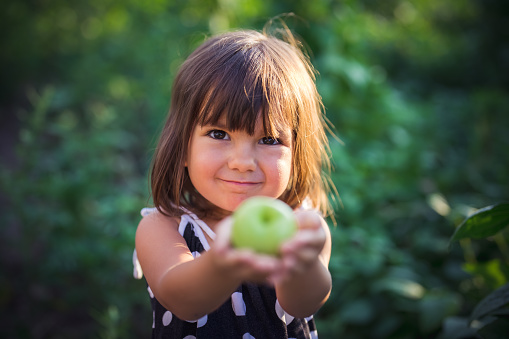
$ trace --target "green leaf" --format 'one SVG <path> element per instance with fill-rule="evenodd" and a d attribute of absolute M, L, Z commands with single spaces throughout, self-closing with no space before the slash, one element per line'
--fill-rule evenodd
<path fill-rule="evenodd" d="M 509 225 L 509 203 L 501 203 L 495 205 L 489 206 L 481 209 L 463 221 L 457 228 L 450 241 L 456 241 L 465 238 L 472 238 L 477 239 L 484 238 L 495 235 L 498 232 Z"/>
<path fill-rule="evenodd" d="M 509 283 L 508 283 L 491 293 L 487 296 L 476 306 L 471 315 L 470 321 L 481 318 L 492 313 L 505 305 L 509 303 Z"/>

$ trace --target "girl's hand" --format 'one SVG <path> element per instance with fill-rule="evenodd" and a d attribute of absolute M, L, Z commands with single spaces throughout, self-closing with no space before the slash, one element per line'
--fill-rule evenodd
<path fill-rule="evenodd" d="M 216 237 L 210 251 L 217 268 L 225 274 L 237 279 L 242 282 L 247 281 L 258 283 L 270 283 L 272 279 L 283 267 L 283 261 L 279 258 L 272 256 L 256 253 L 254 251 L 246 249 L 238 249 L 232 248 L 230 240 L 231 232 L 233 224 L 232 218 L 228 217 L 221 221 L 216 228 Z"/>
<path fill-rule="evenodd" d="M 317 260 L 322 260 L 323 264 L 327 267 L 328 258 L 322 258 L 321 254 L 327 239 L 326 234 L 323 228 L 323 220 L 317 212 L 313 211 L 297 211 L 296 215 L 299 230 L 295 236 L 283 244 L 281 248 L 281 255 L 282 267 L 273 277 L 276 282 L 291 279 L 297 275 L 305 274 L 308 269 L 311 265 L 315 264 Z"/>

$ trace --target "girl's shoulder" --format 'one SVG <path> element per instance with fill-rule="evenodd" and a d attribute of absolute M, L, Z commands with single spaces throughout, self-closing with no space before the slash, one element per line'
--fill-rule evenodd
<path fill-rule="evenodd" d="M 140 223 L 152 223 L 156 222 L 157 223 L 161 222 L 165 224 L 179 224 L 180 218 L 179 216 L 171 216 L 163 213 L 155 207 L 146 207 L 141 210 L 140 213 L 142 217 Z"/>
<path fill-rule="evenodd" d="M 143 209 L 142 214 L 143 218 L 139 221 L 135 236 L 135 251 L 133 255 L 133 261 L 135 268 L 134 276 L 138 278 L 145 274 L 148 283 L 158 281 L 159 277 L 171 267 L 177 264 L 179 259 L 186 255 L 191 255 L 187 249 L 186 242 L 179 232 L 179 225 L 180 217 L 168 216 L 155 209 Z"/>
<path fill-rule="evenodd" d="M 180 219 L 180 217 L 165 215 L 155 208 L 145 208 L 141 210 L 142 218 L 138 225 L 136 233 L 136 242 L 141 241 L 152 241 L 158 239 L 168 241 L 178 238 L 178 230 Z"/>

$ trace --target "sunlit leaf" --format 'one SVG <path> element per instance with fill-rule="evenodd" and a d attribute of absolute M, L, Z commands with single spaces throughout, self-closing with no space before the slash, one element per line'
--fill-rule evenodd
<path fill-rule="evenodd" d="M 450 241 L 454 241 L 466 238 L 472 238 L 477 239 L 484 238 L 495 235 L 498 232 L 509 225 L 509 203 L 500 203 L 500 204 L 489 206 L 481 209 L 463 221 L 457 228 Z"/>
<path fill-rule="evenodd" d="M 418 299 L 422 298 L 426 290 L 422 285 L 414 281 L 407 279 L 390 277 L 382 280 L 378 281 L 376 285 L 377 289 L 389 291 L 397 295 L 402 296 L 406 298 L 413 299 Z"/>
<path fill-rule="evenodd" d="M 498 288 L 507 283 L 509 275 L 507 265 L 497 258 L 485 262 L 465 263 L 462 267 L 465 271 L 473 275 L 481 276 L 486 285 L 493 289 Z"/>

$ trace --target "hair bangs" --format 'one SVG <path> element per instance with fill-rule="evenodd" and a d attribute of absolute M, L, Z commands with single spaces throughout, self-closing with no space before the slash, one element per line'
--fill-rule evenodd
<path fill-rule="evenodd" d="M 281 84 L 274 84 L 274 79 L 266 69 L 274 67 L 268 64 L 268 58 L 261 51 L 251 48 L 250 50 L 238 52 L 227 61 L 222 64 L 211 76 L 215 77 L 208 82 L 213 84 L 208 90 L 202 101 L 201 107 L 197 121 L 202 125 L 210 124 L 214 125 L 224 118 L 228 129 L 245 131 L 250 135 L 254 134 L 257 122 L 261 118 L 263 131 L 268 135 L 278 138 L 280 129 L 287 126 L 294 126 L 290 112 L 281 108 L 292 106 L 287 95 L 282 95 L 273 89 L 282 88 Z"/>

